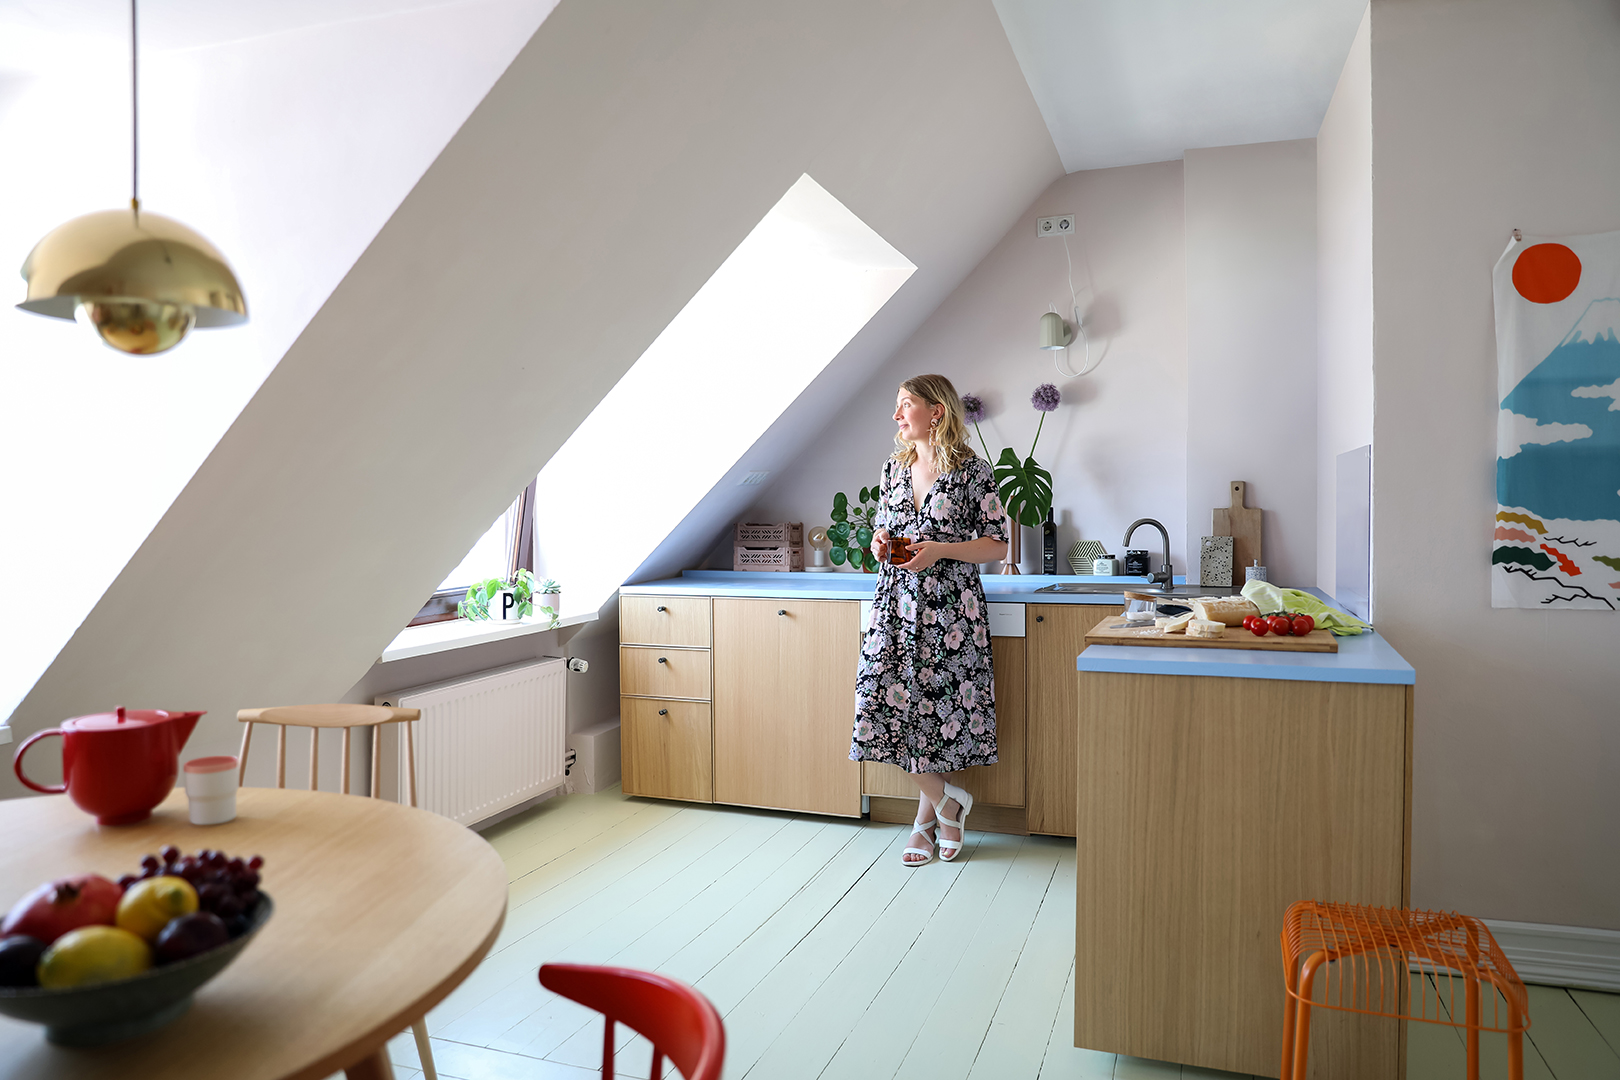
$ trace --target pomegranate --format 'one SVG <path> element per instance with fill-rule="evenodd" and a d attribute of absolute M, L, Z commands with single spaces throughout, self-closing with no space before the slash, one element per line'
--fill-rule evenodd
<path fill-rule="evenodd" d="M 45 883 L 16 902 L 0 924 L 0 938 L 22 933 L 48 945 L 67 932 L 88 925 L 113 925 L 122 891 L 117 884 L 99 875 L 89 874 Z"/>

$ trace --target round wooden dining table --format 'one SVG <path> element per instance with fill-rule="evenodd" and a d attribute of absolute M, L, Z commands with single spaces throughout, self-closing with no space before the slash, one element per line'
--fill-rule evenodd
<path fill-rule="evenodd" d="M 102 827 L 63 796 L 0 801 L 0 911 L 42 882 L 92 871 L 112 879 L 139 871 L 140 858 L 171 843 L 187 854 L 205 848 L 264 858 L 261 888 L 275 899 L 275 914 L 231 966 L 200 989 L 186 1014 L 157 1032 L 93 1049 L 69 1048 L 49 1044 L 41 1027 L 0 1016 L 0 1078 L 162 1077 L 166 1080 L 231 1077 L 235 1080 L 318 1080 L 343 1069 L 355 1080 L 392 1077 L 385 1044 L 461 984 L 491 948 L 505 917 L 508 881 L 499 855 L 475 833 L 439 815 L 378 799 L 318 792 L 246 788 L 239 790 L 237 819 L 215 827 L 190 825 L 185 793 L 178 789 L 145 822 Z"/>

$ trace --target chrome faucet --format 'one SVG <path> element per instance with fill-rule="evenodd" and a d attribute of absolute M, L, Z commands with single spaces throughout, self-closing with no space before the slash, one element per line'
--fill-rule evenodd
<path fill-rule="evenodd" d="M 1167 530 L 1161 523 L 1154 519 L 1145 518 L 1136 520 L 1126 530 L 1122 544 L 1123 548 L 1129 548 L 1132 536 L 1140 526 L 1150 525 L 1158 529 L 1163 540 L 1163 561 L 1160 571 L 1147 575 L 1150 581 L 1168 589 L 1174 587 L 1173 570 L 1170 558 L 1170 544 Z"/>

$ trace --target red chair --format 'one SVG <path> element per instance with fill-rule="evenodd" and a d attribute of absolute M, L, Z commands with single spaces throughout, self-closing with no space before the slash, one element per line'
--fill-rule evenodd
<path fill-rule="evenodd" d="M 720 1015 L 703 995 L 685 984 L 658 974 L 633 969 L 570 964 L 544 964 L 539 970 L 539 982 L 547 989 L 606 1015 L 602 1072 L 603 1080 L 614 1080 L 615 1023 L 623 1023 L 654 1043 L 650 1080 L 662 1080 L 663 1059 L 667 1056 L 688 1080 L 720 1080 L 725 1048 L 725 1033 Z"/>

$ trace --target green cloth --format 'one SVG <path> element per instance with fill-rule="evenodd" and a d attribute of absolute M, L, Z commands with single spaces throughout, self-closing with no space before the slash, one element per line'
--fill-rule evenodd
<path fill-rule="evenodd" d="M 1370 631 L 1373 627 L 1354 616 L 1330 607 L 1319 599 L 1306 592 L 1294 589 L 1283 589 L 1264 581 L 1255 580 L 1247 582 L 1241 594 L 1256 605 L 1264 616 L 1285 611 L 1310 615 L 1318 627 L 1327 629 L 1337 636 L 1352 636 Z"/>

